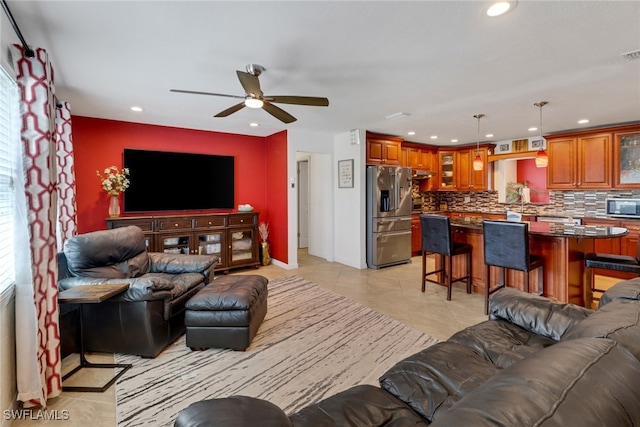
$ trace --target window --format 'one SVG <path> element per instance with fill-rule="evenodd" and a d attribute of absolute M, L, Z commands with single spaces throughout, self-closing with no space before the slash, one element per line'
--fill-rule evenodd
<path fill-rule="evenodd" d="M 14 81 L 8 76 L 0 66 L 0 242 L 3 242 L 0 246 L 0 293 L 15 283 L 14 238 L 14 179 L 13 175 L 15 171 L 14 163 L 16 159 L 17 150 L 20 141 L 18 129 L 19 117 L 18 104 L 19 96 L 17 87 Z"/>

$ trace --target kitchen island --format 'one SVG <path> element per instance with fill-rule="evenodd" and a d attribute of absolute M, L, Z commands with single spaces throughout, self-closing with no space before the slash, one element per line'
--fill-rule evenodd
<path fill-rule="evenodd" d="M 628 232 L 627 228 L 592 225 L 578 225 L 563 223 L 529 222 L 530 246 L 530 253 L 545 258 L 543 295 L 561 302 L 569 302 L 583 306 L 591 299 L 585 286 L 584 254 L 594 251 L 596 239 L 609 239 L 625 236 Z M 451 218 L 451 224 L 454 241 L 472 245 L 472 287 L 474 292 L 485 294 L 485 272 L 482 218 Z M 523 272 L 508 270 L 508 286 L 524 290 Z M 466 268 L 464 257 L 454 257 L 453 263 L 454 277 L 459 277 Z M 531 283 L 536 283 L 540 270 L 531 271 Z M 492 267 L 492 279 L 499 277 L 497 267 Z M 440 266 L 440 258 L 436 256 L 436 263 Z"/>

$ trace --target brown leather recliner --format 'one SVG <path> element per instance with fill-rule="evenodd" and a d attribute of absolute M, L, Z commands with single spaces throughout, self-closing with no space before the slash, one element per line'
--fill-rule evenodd
<path fill-rule="evenodd" d="M 59 277 L 58 286 L 61 291 L 80 285 L 112 283 L 127 283 L 131 286 L 123 293 L 98 304 L 86 304 L 83 308 L 83 329 L 84 347 L 86 351 L 133 354 L 145 357 L 154 357 L 185 331 L 184 320 L 184 304 L 213 278 L 213 269 L 218 262 L 218 256 L 172 254 L 147 252 L 144 236 L 140 228 L 131 226 L 110 230 L 98 231 L 75 236 L 65 242 L 63 253 L 58 254 Z"/>

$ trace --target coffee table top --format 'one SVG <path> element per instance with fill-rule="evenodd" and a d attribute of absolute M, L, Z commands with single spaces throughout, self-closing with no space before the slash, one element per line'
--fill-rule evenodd
<path fill-rule="evenodd" d="M 129 283 L 122 283 L 120 284 L 109 284 L 87 285 L 80 285 L 66 290 L 59 293 L 58 298 L 59 303 L 99 303 L 111 297 L 127 290 L 129 287 Z"/>

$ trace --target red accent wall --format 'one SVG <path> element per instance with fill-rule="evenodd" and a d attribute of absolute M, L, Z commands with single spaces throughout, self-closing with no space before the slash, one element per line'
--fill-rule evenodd
<path fill-rule="evenodd" d="M 84 233 L 106 228 L 105 219 L 107 215 L 109 197 L 102 189 L 96 173 L 111 165 L 123 166 L 123 148 L 146 149 L 195 153 L 235 156 L 235 204 L 251 204 L 260 214 L 260 221 L 269 221 L 273 227 L 269 240 L 274 242 L 273 257 L 287 263 L 287 247 L 286 146 L 286 131 L 267 137 L 261 137 L 142 124 L 77 116 L 72 116 L 77 188 L 78 222 L 78 233 Z M 173 173 L 187 185 L 197 185 L 197 183 L 188 183 L 189 171 L 158 171 L 158 173 Z M 176 214 L 213 212 L 209 211 L 181 211 Z M 283 180 L 276 183 L 270 180 Z M 135 216 L 143 215 L 137 212 Z"/>
<path fill-rule="evenodd" d="M 266 137 L 265 167 L 266 175 L 265 185 L 266 199 L 270 232 L 269 237 L 271 256 L 276 259 L 286 263 L 288 262 L 288 190 L 287 151 L 288 145 L 287 132 L 283 131 Z"/>
<path fill-rule="evenodd" d="M 546 187 L 546 168 L 538 168 L 535 164 L 535 159 L 524 159 L 517 161 L 517 182 L 523 183 L 527 179 L 529 188 L 531 189 L 531 203 L 549 203 L 549 193 Z"/>

